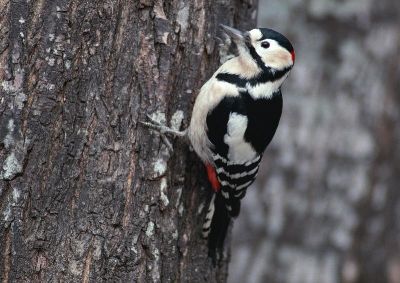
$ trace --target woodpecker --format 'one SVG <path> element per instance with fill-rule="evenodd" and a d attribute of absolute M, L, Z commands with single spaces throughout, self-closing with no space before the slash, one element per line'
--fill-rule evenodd
<path fill-rule="evenodd" d="M 246 194 L 246 190 L 255 180 L 264 151 L 271 141 L 278 126 L 282 111 L 282 98 L 281 87 L 295 63 L 295 52 L 292 45 L 288 39 L 280 33 L 268 28 L 259 28 L 244 32 L 224 25 L 220 25 L 223 30 L 237 46 L 238 55 L 225 62 L 202 87 L 195 101 L 189 127 L 184 131 L 176 131 L 154 122 L 145 124 L 157 129 L 163 134 L 172 134 L 180 136 L 187 136 L 194 150 L 204 163 L 209 181 L 214 192 L 210 204 L 203 227 L 203 236 L 207 238 L 210 254 L 214 259 L 217 250 L 222 251 L 226 233 L 232 219 L 238 216 L 240 209 L 240 201 Z"/>

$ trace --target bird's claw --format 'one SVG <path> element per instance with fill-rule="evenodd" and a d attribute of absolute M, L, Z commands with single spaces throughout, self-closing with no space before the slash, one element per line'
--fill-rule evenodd
<path fill-rule="evenodd" d="M 169 151 L 173 152 L 173 147 L 171 143 L 167 137 L 166 138 L 165 134 L 161 134 L 163 133 L 160 134 L 161 138 L 169 150 Z"/>
<path fill-rule="evenodd" d="M 146 114 L 146 118 L 152 123 L 159 126 L 164 126 L 158 121 L 157 121 L 154 119 L 148 114 Z"/>
<path fill-rule="evenodd" d="M 142 124 L 148 127 L 157 131 L 161 134 L 165 134 L 166 130 L 164 129 L 168 128 L 162 124 L 158 121 L 152 118 L 150 115 L 146 114 L 146 118 L 150 121 L 148 122 L 142 121 L 138 121 Z"/>
<path fill-rule="evenodd" d="M 140 121 L 138 122 L 145 126 L 157 131 L 158 132 L 160 133 L 160 136 L 164 143 L 171 152 L 173 151 L 173 147 L 172 144 L 166 136 L 167 129 L 170 129 L 159 122 L 152 118 L 150 115 L 146 114 L 147 119 L 151 122 Z"/>

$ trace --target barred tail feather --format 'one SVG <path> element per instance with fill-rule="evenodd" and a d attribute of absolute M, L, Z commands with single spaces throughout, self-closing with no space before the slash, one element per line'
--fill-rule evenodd
<path fill-rule="evenodd" d="M 207 212 L 205 220 L 203 225 L 203 229 L 202 234 L 204 238 L 208 238 L 209 232 L 210 234 L 212 220 L 214 215 L 215 207 L 215 203 L 214 205 L 216 193 L 214 193 L 211 199 L 208 211 Z"/>
<path fill-rule="evenodd" d="M 216 264 L 217 254 L 222 254 L 223 250 L 224 242 L 231 220 L 231 219 L 225 207 L 225 202 L 223 197 L 220 192 L 214 194 L 211 200 L 209 209 L 208 209 L 204 225 L 203 226 L 203 236 L 208 239 L 209 255 L 212 259 L 214 264 Z"/>
<path fill-rule="evenodd" d="M 213 186 L 214 191 L 216 191 L 212 197 L 203 227 L 203 236 L 208 239 L 209 251 L 209 255 L 212 259 L 215 265 L 218 254 L 222 254 L 225 238 L 232 218 L 238 216 L 240 212 L 240 201 L 245 195 L 247 189 L 254 180 L 257 174 L 261 158 L 261 154 L 248 162 L 240 163 L 234 163 L 215 153 L 213 157 L 216 167 L 207 166 L 207 171 L 210 182 L 218 178 L 218 186 Z"/>

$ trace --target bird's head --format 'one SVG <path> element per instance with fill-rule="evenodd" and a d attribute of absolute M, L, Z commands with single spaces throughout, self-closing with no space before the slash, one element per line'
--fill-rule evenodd
<path fill-rule="evenodd" d="M 237 45 L 239 52 L 239 56 L 242 56 L 246 60 L 252 60 L 262 69 L 268 68 L 274 70 L 292 69 L 295 61 L 295 54 L 293 46 L 287 38 L 278 32 L 267 28 L 259 28 L 244 32 L 238 30 L 224 25 L 220 25 L 223 30 Z"/>

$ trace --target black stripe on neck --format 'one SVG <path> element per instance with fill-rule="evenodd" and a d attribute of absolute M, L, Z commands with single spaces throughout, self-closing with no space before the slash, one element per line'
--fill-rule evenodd
<path fill-rule="evenodd" d="M 236 74 L 226 73 L 219 73 L 216 77 L 217 80 L 227 82 L 235 85 L 238 87 L 240 87 L 245 88 L 246 84 L 248 81 L 248 80 L 243 78 Z"/>
<path fill-rule="evenodd" d="M 254 77 L 248 79 L 244 78 L 237 74 L 225 73 L 219 73 L 216 77 L 216 79 L 220 81 L 224 81 L 235 85 L 239 87 L 245 88 L 247 83 L 248 83 L 252 86 L 254 86 L 258 84 L 270 82 L 273 82 L 282 78 L 286 73 L 290 71 L 290 67 L 280 70 L 276 70 L 274 71 L 270 68 L 265 67 L 267 70 L 263 71 L 259 74 Z"/>
<path fill-rule="evenodd" d="M 253 59 L 261 70 L 266 71 L 268 71 L 269 68 L 266 67 L 264 62 L 263 62 L 261 58 L 258 54 L 255 49 L 251 44 L 252 43 L 246 42 L 246 46 L 249 51 L 250 54 Z"/>
<path fill-rule="evenodd" d="M 263 71 L 259 74 L 253 78 L 250 79 L 250 83 L 253 85 L 259 84 L 260 83 L 273 82 L 280 79 L 290 71 L 291 67 L 287 67 L 281 70 L 274 70 L 268 67 L 265 68 L 269 69 L 267 71 Z"/>

